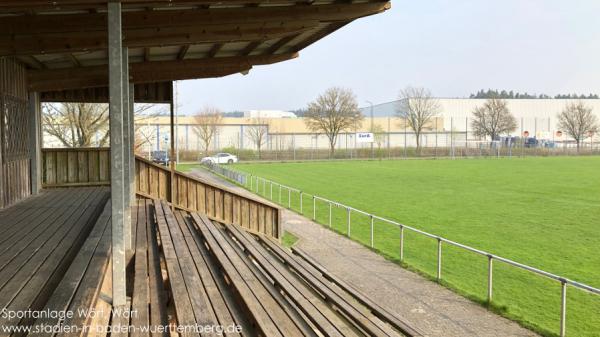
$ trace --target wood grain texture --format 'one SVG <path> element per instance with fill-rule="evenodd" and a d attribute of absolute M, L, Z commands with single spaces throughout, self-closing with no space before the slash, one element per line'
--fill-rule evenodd
<path fill-rule="evenodd" d="M 204 213 L 213 219 L 230 224 L 237 224 L 243 227 L 272 237 L 279 238 L 280 228 L 280 211 L 278 207 L 253 198 L 240 195 L 222 186 L 218 186 L 189 175 L 176 171 L 174 175 L 174 192 L 172 201 L 170 192 L 171 182 L 171 174 L 168 168 L 151 162 L 140 157 L 136 157 L 136 186 L 138 195 L 148 198 L 161 199 L 173 204 L 177 208 Z"/>

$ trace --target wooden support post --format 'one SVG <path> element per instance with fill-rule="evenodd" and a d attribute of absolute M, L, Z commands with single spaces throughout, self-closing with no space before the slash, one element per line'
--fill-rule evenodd
<path fill-rule="evenodd" d="M 126 306 L 126 276 L 124 230 L 124 178 L 123 161 L 124 157 L 123 148 L 123 69 L 121 19 L 121 2 L 108 2 L 108 22 L 109 92 L 109 106 L 111 161 L 111 215 L 112 237 L 112 279 L 113 283 L 112 296 L 113 307 Z"/>
<path fill-rule="evenodd" d="M 41 109 L 39 97 L 39 93 L 33 92 L 29 94 L 28 108 L 29 110 L 29 136 L 30 170 L 31 194 L 34 195 L 39 193 L 41 189 L 41 151 L 42 141 L 41 134 L 42 136 L 41 121 Z"/>

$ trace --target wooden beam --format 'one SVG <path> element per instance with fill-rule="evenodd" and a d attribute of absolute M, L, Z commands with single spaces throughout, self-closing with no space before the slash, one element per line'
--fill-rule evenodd
<path fill-rule="evenodd" d="M 268 48 L 265 54 L 274 54 L 278 51 L 284 46 L 293 40 L 301 35 L 302 34 L 294 34 L 296 35 L 292 35 L 285 37 L 281 38 L 281 39 Z"/>
<path fill-rule="evenodd" d="M 270 64 L 287 60 L 298 57 L 298 53 L 287 53 L 275 55 L 261 55 L 241 57 L 230 57 L 180 60 L 176 61 L 161 61 L 134 63 L 130 64 L 130 75 L 131 83 L 145 83 L 202 78 L 220 77 L 248 70 L 254 65 L 261 65 Z M 56 69 L 32 70 L 28 72 L 28 85 L 30 91 L 46 91 L 65 90 L 90 87 L 100 87 L 108 85 L 107 66 L 92 66 L 90 67 Z"/>
<path fill-rule="evenodd" d="M 217 55 L 219 51 L 223 48 L 224 44 L 225 43 L 215 43 L 212 47 L 208 54 L 208 57 L 213 58 Z"/>
<path fill-rule="evenodd" d="M 252 41 L 254 42 L 250 42 L 239 54 L 239 56 L 247 56 L 251 54 L 256 48 L 262 44 L 262 41 Z"/>
<path fill-rule="evenodd" d="M 123 45 L 130 48 L 138 48 L 158 46 L 196 44 L 210 42 L 250 41 L 265 40 L 279 38 L 313 29 L 319 24 L 315 21 L 292 21 L 284 23 L 255 24 L 243 25 L 212 25 L 182 26 L 163 28 L 150 28 L 138 30 L 131 30 L 124 32 L 124 37 Z M 0 56 L 27 55 L 63 53 L 69 53 L 94 50 L 102 50 L 107 48 L 107 33 L 103 31 L 82 33 L 55 34 L 26 35 L 17 37 L 5 36 L 0 37 Z"/>
<path fill-rule="evenodd" d="M 199 28 L 214 25 L 242 25 L 282 23 L 294 21 L 309 21 L 330 22 L 347 21 L 382 12 L 390 8 L 390 2 L 377 2 L 356 4 L 306 5 L 232 8 L 215 8 L 196 10 L 163 10 L 123 12 L 123 27 L 124 31 L 140 29 L 152 29 L 172 27 L 194 27 Z M 106 31 L 106 13 L 87 13 L 85 14 L 61 14 L 3 17 L 0 23 L 0 36 L 36 35 L 41 34 Z"/>
<path fill-rule="evenodd" d="M 326 36 L 340 29 L 350 22 L 342 22 L 340 23 L 332 24 L 323 29 L 320 30 L 312 35 L 308 38 L 298 44 L 297 43 L 292 50 L 297 52 L 305 48 L 321 39 Z"/>
<path fill-rule="evenodd" d="M 67 53 L 67 56 L 76 67 L 81 67 L 81 65 L 79 61 L 73 54 L 69 53 L 68 55 Z"/>
<path fill-rule="evenodd" d="M 179 60 L 183 60 L 189 49 L 190 45 L 186 45 L 182 46 L 178 54 L 177 59 Z"/>
<path fill-rule="evenodd" d="M 23 56 L 19 57 L 20 61 L 26 64 L 31 68 L 36 69 L 47 69 L 46 65 L 39 61 L 35 56 L 31 55 L 29 56 Z"/>
<path fill-rule="evenodd" d="M 55 12 L 62 10 L 71 11 L 75 10 L 88 11 L 92 9 L 101 10 L 106 10 L 106 0 L 102 1 L 36 1 L 18 0 L 6 1 L 4 0 L 0 2 L 0 13 L 16 13 L 28 11 L 46 11 L 51 10 Z M 138 9 L 142 7 L 150 7 L 158 9 L 163 8 L 171 10 L 180 7 L 184 8 L 201 6 L 202 8 L 213 5 L 223 5 L 224 1 L 220 0 L 156 0 L 136 1 L 120 0 L 124 8 L 133 9 Z M 234 5 L 248 5 L 265 3 L 271 6 L 289 6 L 291 0 L 227 0 L 227 4 Z M 315 1 L 297 1 L 298 4 L 304 5 L 313 3 Z"/>

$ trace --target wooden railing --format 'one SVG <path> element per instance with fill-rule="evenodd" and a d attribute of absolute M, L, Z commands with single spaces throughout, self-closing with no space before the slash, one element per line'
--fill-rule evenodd
<path fill-rule="evenodd" d="M 268 203 L 249 196 L 244 196 L 236 192 L 178 171 L 172 172 L 166 167 L 136 156 L 136 191 L 138 195 L 143 197 L 164 199 L 171 203 L 177 208 L 205 213 L 211 218 L 220 222 L 237 224 L 251 231 L 280 239 L 282 233 L 280 208 L 274 204 Z"/>
<path fill-rule="evenodd" d="M 136 192 L 139 196 L 166 200 L 179 209 L 201 212 L 220 222 L 237 224 L 253 232 L 260 233 L 277 238 L 281 236 L 280 208 L 276 205 L 249 196 L 245 196 L 226 188 L 177 171 L 172 173 L 168 168 L 136 156 Z M 110 185 L 110 148 L 67 148 L 51 149 L 42 149 L 42 188 Z"/>
<path fill-rule="evenodd" d="M 109 148 L 47 148 L 42 150 L 42 188 L 80 186 L 110 185 L 110 152 Z"/>

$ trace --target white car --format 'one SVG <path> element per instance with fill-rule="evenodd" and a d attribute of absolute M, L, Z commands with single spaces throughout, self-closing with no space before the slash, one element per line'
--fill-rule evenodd
<path fill-rule="evenodd" d="M 218 153 L 213 156 L 207 157 L 205 157 L 201 159 L 201 163 L 226 164 L 231 164 L 239 162 L 237 156 L 227 153 Z"/>

